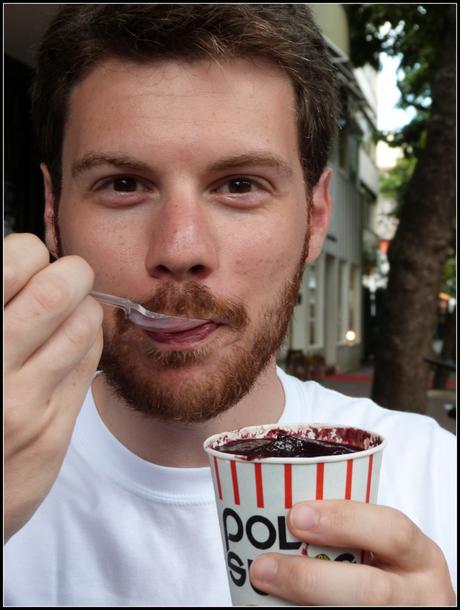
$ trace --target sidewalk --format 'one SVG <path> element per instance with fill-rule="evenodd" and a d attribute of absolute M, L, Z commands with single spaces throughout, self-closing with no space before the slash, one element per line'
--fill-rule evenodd
<path fill-rule="evenodd" d="M 370 397 L 373 377 L 373 368 L 369 366 L 352 372 L 327 376 L 325 380 L 321 382 L 322 385 L 340 392 L 346 395 L 360 397 Z M 449 404 L 456 404 L 456 396 L 455 387 L 455 380 L 451 379 L 449 385 L 450 390 L 428 390 L 428 402 L 427 415 L 437 420 L 440 425 L 456 435 L 456 419 L 449 417 L 444 405 Z"/>

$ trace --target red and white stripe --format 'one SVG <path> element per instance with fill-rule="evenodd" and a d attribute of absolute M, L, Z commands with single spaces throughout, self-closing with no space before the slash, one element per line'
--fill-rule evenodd
<path fill-rule="evenodd" d="M 365 458 L 345 460 L 341 462 L 331 462 L 302 465 L 283 464 L 277 465 L 282 473 L 282 485 L 281 494 L 272 494 L 283 499 L 283 508 L 290 509 L 294 503 L 304 500 L 335 498 L 339 498 L 370 502 L 374 485 L 374 454 Z M 272 470 L 269 476 L 264 474 L 266 468 L 273 468 L 273 464 L 242 462 L 231 460 L 221 460 L 214 456 L 214 479 L 218 498 L 227 504 L 241 505 L 241 492 L 248 496 L 245 502 L 251 498 L 256 508 L 264 508 L 267 496 L 264 488 L 268 483 L 273 487 L 274 479 Z M 337 485 L 337 476 L 342 482 Z M 336 490 L 342 488 L 342 493 L 332 490 Z M 312 469 L 315 470 L 312 478 Z M 358 467 L 360 472 L 355 472 Z"/>

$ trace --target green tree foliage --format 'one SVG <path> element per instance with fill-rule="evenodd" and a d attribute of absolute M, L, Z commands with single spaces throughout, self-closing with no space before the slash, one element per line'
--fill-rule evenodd
<path fill-rule="evenodd" d="M 397 204 L 393 214 L 399 218 L 404 198 L 405 190 L 415 168 L 416 160 L 414 156 L 408 156 L 398 160 L 394 168 L 381 173 L 379 177 L 379 190 L 381 194 L 389 199 L 393 199 Z"/>
<path fill-rule="evenodd" d="M 350 4 L 344 5 L 349 18 L 350 34 L 350 50 L 352 61 L 357 68 L 368 63 L 376 69 L 381 69 L 381 53 L 400 59 L 397 84 L 401 95 L 398 106 L 403 109 L 411 109 L 415 110 L 414 118 L 399 130 L 392 132 L 380 132 L 377 137 L 391 146 L 400 148 L 405 156 L 398 160 L 395 167 L 380 176 L 379 188 L 383 195 L 394 199 L 396 203 L 394 214 L 399 218 L 407 186 L 421 152 L 427 148 L 427 121 L 430 115 L 432 98 L 431 93 L 431 85 L 435 75 L 442 65 L 442 47 L 439 42 L 443 35 L 448 4 Z M 455 297 L 456 269 L 455 242 L 455 222 L 453 222 L 451 251 L 443 269 L 442 289 Z"/>
<path fill-rule="evenodd" d="M 430 92 L 429 84 L 441 62 L 441 52 L 439 44 L 439 37 L 443 32 L 444 22 L 448 6 L 444 4 L 414 5 L 416 4 L 350 4 L 344 5 L 349 17 L 350 35 L 350 50 L 353 63 L 358 67 L 369 63 L 377 69 L 380 67 L 380 53 L 385 52 L 392 56 L 401 56 L 401 67 L 407 74 L 412 86 L 408 88 L 408 97 L 415 101 L 419 100 L 424 107 L 423 101 Z"/>
<path fill-rule="evenodd" d="M 349 17 L 351 58 L 356 68 L 368 63 L 379 70 L 381 52 L 400 59 L 398 78 L 398 85 L 401 95 L 399 106 L 404 109 L 411 108 L 416 112 L 414 119 L 398 132 L 390 134 L 381 134 L 390 145 L 401 147 L 406 155 L 418 157 L 420 153 L 426 146 L 426 124 L 431 108 L 431 83 L 442 62 L 440 38 L 442 36 L 448 5 L 442 4 L 416 5 L 412 4 L 351 4 L 345 6 Z"/>

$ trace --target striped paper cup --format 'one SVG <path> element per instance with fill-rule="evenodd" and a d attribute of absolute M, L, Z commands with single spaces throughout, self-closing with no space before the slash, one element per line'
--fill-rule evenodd
<path fill-rule="evenodd" d="M 293 605 L 285 601 L 265 594 L 253 587 L 249 578 L 249 567 L 256 557 L 265 552 L 277 552 L 338 561 L 365 563 L 364 552 L 358 549 L 335 549 L 323 547 L 314 547 L 296 539 L 290 532 L 286 523 L 288 510 L 296 503 L 304 500 L 347 499 L 369 503 L 376 503 L 382 452 L 386 442 L 381 435 L 365 430 L 337 425 L 317 423 L 305 424 L 252 426 L 211 436 L 203 444 L 210 462 L 233 605 Z M 279 430 L 287 434 L 358 447 L 362 450 L 347 454 L 306 458 L 278 457 L 249 460 L 243 457 L 219 451 L 215 448 L 233 440 L 269 437 L 271 430 Z"/>

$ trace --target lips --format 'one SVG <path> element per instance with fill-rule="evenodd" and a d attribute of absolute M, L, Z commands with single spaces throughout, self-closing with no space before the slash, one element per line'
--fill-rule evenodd
<path fill-rule="evenodd" d="M 190 329 L 164 332 L 165 331 L 146 331 L 148 335 L 154 339 L 157 342 L 165 344 L 175 344 L 194 343 L 205 339 L 221 325 L 212 321 L 210 321 Z"/>

